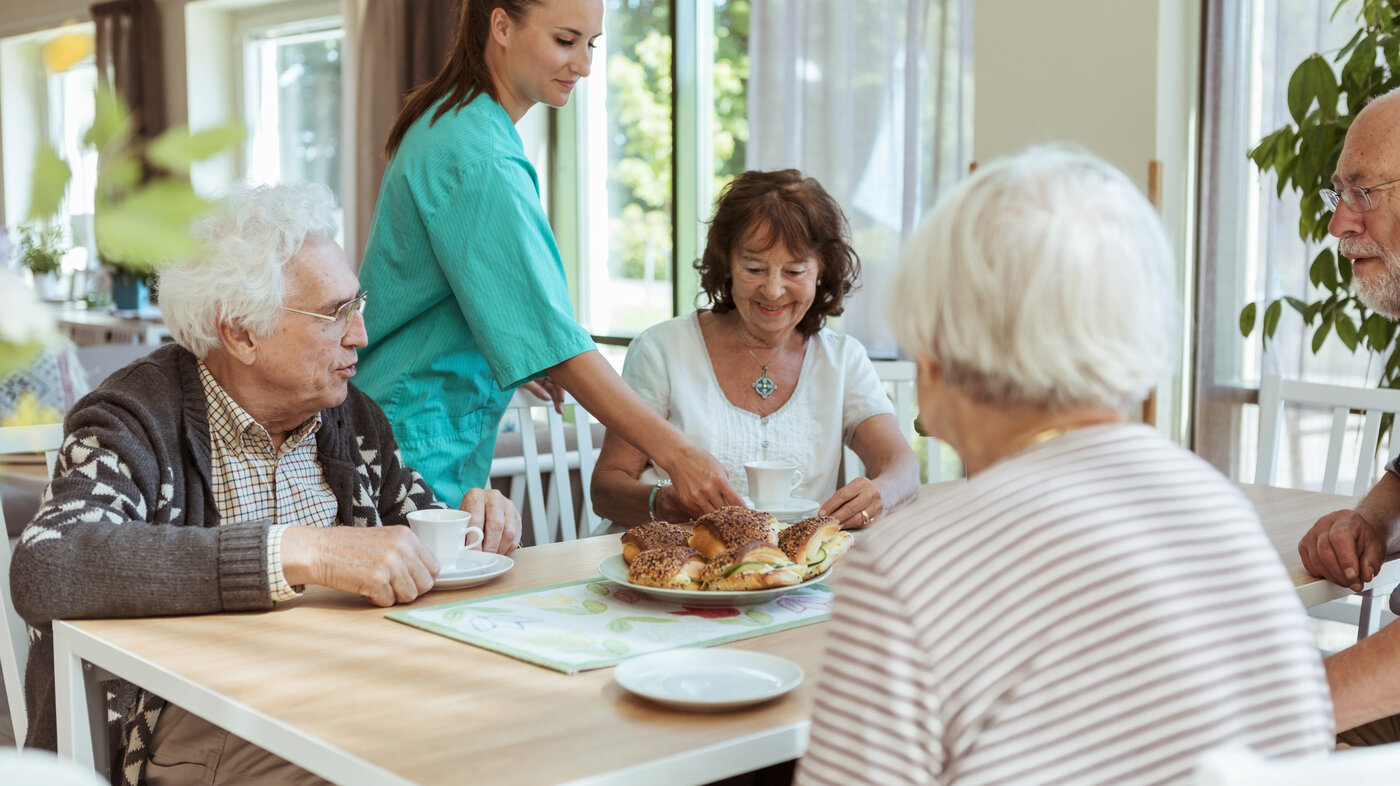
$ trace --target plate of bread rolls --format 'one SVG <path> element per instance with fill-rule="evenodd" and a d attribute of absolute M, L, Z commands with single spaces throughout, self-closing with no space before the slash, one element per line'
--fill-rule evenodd
<path fill-rule="evenodd" d="M 854 540 L 833 517 L 814 517 L 791 524 L 780 531 L 778 521 L 771 514 L 734 506 L 720 509 L 685 524 L 654 522 L 631 528 L 621 536 L 623 552 L 605 559 L 597 569 L 605 579 L 636 589 L 654 599 L 696 606 L 756 605 L 828 576 L 833 563 L 848 551 Z"/>

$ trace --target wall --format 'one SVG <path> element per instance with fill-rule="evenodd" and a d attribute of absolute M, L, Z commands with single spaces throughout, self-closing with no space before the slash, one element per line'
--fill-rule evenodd
<path fill-rule="evenodd" d="M 975 0 L 974 108 L 974 159 L 985 162 L 1039 143 L 1068 142 L 1087 149 L 1125 171 L 1145 192 L 1149 160 L 1163 162 L 1162 214 L 1178 258 L 1178 286 L 1183 304 L 1189 304 L 1194 266 L 1194 208 L 1200 3 L 1187 0 L 1058 0 Z M 1175 377 L 1159 386 L 1158 425 L 1180 441 L 1185 439 L 1188 331 L 1184 316 L 1178 328 L 1182 337 L 1182 362 Z"/>

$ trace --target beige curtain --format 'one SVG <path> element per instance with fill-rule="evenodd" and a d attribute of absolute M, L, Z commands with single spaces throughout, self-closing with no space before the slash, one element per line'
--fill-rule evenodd
<path fill-rule="evenodd" d="M 359 37 L 357 50 L 353 158 L 355 188 L 345 209 L 347 220 L 346 244 L 356 267 L 361 262 L 385 164 L 382 149 L 407 92 L 437 75 L 453 42 L 461 0 L 364 0 L 358 22 Z"/>

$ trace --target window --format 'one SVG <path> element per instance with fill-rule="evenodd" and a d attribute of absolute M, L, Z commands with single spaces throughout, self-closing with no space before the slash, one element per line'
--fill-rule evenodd
<path fill-rule="evenodd" d="M 247 27 L 242 34 L 243 115 L 249 129 L 246 147 L 246 177 L 267 183 L 300 180 L 325 184 L 340 198 L 341 186 L 340 156 L 342 89 L 341 54 L 344 35 L 339 16 L 264 27 Z"/>
<path fill-rule="evenodd" d="M 553 219 L 575 292 L 579 320 L 597 337 L 619 343 L 689 307 L 696 290 L 690 266 L 703 245 L 703 226 L 718 190 L 743 168 L 747 138 L 748 2 L 741 0 L 674 0 L 670 2 L 606 0 L 605 31 L 594 58 L 592 74 L 573 101 L 558 117 Z"/>
<path fill-rule="evenodd" d="M 322 183 L 339 193 L 339 151 L 341 80 L 340 55 L 343 33 L 335 19 L 313 24 L 314 29 L 300 32 L 276 30 L 250 35 L 245 43 L 246 115 L 250 121 L 248 175 L 264 181 L 307 180 Z"/>
<path fill-rule="evenodd" d="M 1358 28 L 1354 17 L 1360 4 L 1348 2 L 1334 16 L 1335 0 L 1290 0 L 1280 3 L 1256 1 L 1238 4 L 1210 4 L 1206 41 L 1209 82 L 1205 91 L 1201 219 L 1201 295 L 1197 358 L 1197 414 L 1195 450 L 1232 477 L 1249 481 L 1254 475 L 1258 414 L 1255 404 L 1260 377 L 1270 373 L 1328 383 L 1371 387 L 1380 378 L 1382 360 L 1363 352 L 1353 355 L 1331 337 L 1315 355 L 1311 349 L 1311 332 L 1292 309 L 1284 308 L 1275 339 L 1263 351 L 1257 329 L 1248 340 L 1240 336 L 1238 315 L 1245 303 L 1286 294 L 1310 301 L 1309 265 L 1323 246 L 1303 243 L 1298 234 L 1298 202 L 1296 192 L 1278 193 L 1275 174 L 1261 175 L 1245 155 L 1264 137 L 1291 120 L 1286 102 L 1290 76 L 1299 63 L 1316 51 L 1330 60 Z M 1327 412 L 1287 410 L 1276 483 L 1286 486 L 1320 488 L 1331 416 Z M 1346 450 L 1359 449 L 1352 439 Z"/>

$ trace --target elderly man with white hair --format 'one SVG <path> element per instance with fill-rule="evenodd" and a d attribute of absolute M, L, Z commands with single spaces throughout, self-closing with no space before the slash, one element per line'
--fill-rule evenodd
<path fill-rule="evenodd" d="M 199 228 L 207 250 L 200 259 L 169 268 L 161 277 L 161 303 L 177 345 L 164 347 L 112 375 L 70 411 L 55 474 L 12 559 L 12 585 L 16 607 L 33 631 L 26 683 L 30 746 L 56 747 L 51 620 L 72 618 L 172 615 L 267 609 L 313 583 L 355 594 L 381 607 L 414 600 L 432 587 L 441 565 L 405 525 L 407 513 L 440 505 L 414 470 L 403 465 L 387 420 L 373 402 L 349 384 L 366 335 L 361 313 L 367 300 L 335 239 L 334 199 L 323 185 L 290 184 L 234 190 Z M 307 773 L 125 682 L 109 693 L 109 707 L 124 749 L 119 773 L 127 782 L 180 783 L 253 779 L 260 783 L 307 782 Z M 485 525 L 484 547 L 505 553 L 518 546 L 519 513 L 494 491 L 471 490 L 461 505 Z"/>
<path fill-rule="evenodd" d="M 1323 673 L 1300 603 L 1252 508 L 1231 483 L 1197 457 L 1145 426 L 1127 422 L 1126 415 L 1169 367 L 1177 321 L 1166 236 L 1152 207 L 1126 176 L 1088 154 L 1037 148 L 985 167 L 945 194 L 908 244 L 890 290 L 895 333 L 916 362 L 920 418 L 926 429 L 958 450 L 970 479 L 947 495 L 929 495 L 867 532 L 842 567 L 808 748 L 797 775 L 800 784 L 1187 784 L 1200 752 L 1228 741 L 1273 757 L 1326 752 L 1331 746 L 1331 715 Z"/>

